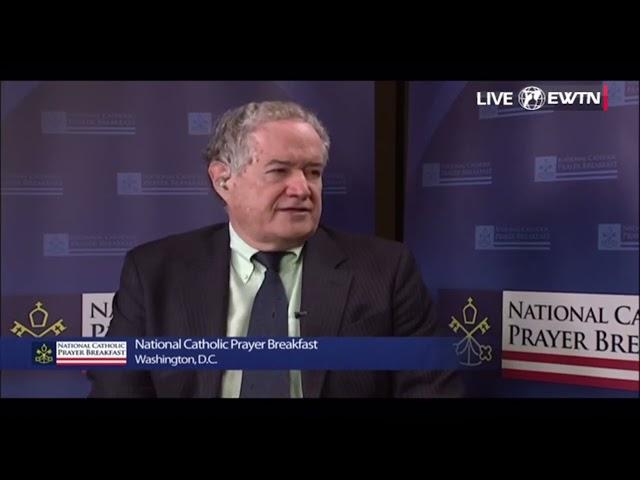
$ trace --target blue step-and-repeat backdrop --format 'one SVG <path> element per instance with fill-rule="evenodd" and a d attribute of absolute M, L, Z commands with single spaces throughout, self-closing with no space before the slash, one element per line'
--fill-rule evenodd
<path fill-rule="evenodd" d="M 470 396 L 637 397 L 640 319 L 638 314 L 639 272 L 638 233 L 639 213 L 639 114 L 637 81 L 588 82 L 410 82 L 409 135 L 405 217 L 405 241 L 415 253 L 426 282 L 436 298 L 439 331 L 457 335 L 456 350 L 460 363 L 470 369 L 465 374 Z"/>
<path fill-rule="evenodd" d="M 374 229 L 374 82 L 148 82 L 2 82 L 2 160 L 1 164 L 2 222 L 2 276 L 1 335 L 28 338 L 56 338 L 104 335 L 111 315 L 111 300 L 118 283 L 124 253 L 134 246 L 161 237 L 226 220 L 225 212 L 211 191 L 202 155 L 216 118 L 227 109 L 255 100 L 294 100 L 316 112 L 333 137 L 330 159 L 324 180 L 324 208 L 322 221 L 329 226 L 371 235 Z M 54 397 L 85 396 L 90 386 L 81 372 L 3 371 L 1 389 L 3 397 Z"/>
<path fill-rule="evenodd" d="M 494 397 L 637 397 L 639 368 L 639 168 L 638 81 L 607 81 L 591 82 L 411 82 L 409 92 L 408 155 L 404 213 L 405 241 L 414 253 L 435 301 L 439 334 L 456 337 L 451 346 L 464 373 L 468 395 Z M 2 271 L 1 336 L 53 339 L 102 336 L 106 332 L 124 253 L 140 243 L 225 220 L 225 213 L 210 189 L 201 155 L 216 117 L 227 109 L 253 100 L 292 99 L 316 111 L 332 135 L 332 151 L 324 182 L 324 224 L 368 235 L 374 233 L 374 82 L 273 82 L 3 82 L 2 87 Z M 90 389 L 82 371 L 30 371 L 2 371 L 2 397 L 84 397 Z"/>

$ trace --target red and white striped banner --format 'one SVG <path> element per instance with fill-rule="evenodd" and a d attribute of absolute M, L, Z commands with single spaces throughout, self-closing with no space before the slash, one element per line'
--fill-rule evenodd
<path fill-rule="evenodd" d="M 502 367 L 503 377 L 536 381 L 542 381 L 636 391 L 640 390 L 640 376 L 638 295 L 616 295 L 504 291 L 503 296 Z"/>

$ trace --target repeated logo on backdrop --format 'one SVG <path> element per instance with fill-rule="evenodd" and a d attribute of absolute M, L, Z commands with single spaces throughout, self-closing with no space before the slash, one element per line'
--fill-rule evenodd
<path fill-rule="evenodd" d="M 615 396 L 638 391 L 638 284 L 640 276 L 638 216 L 638 82 L 594 82 L 413 82 L 410 87 L 409 152 L 404 239 L 415 253 L 427 286 L 435 293 L 440 328 L 458 336 L 454 347 L 461 365 L 474 373 L 492 369 L 501 376 L 467 376 L 472 395 L 526 395 L 538 389 L 551 396 L 590 396 L 590 389 L 610 389 Z M 525 305 L 548 305 L 559 317 L 549 320 L 535 319 Z"/>

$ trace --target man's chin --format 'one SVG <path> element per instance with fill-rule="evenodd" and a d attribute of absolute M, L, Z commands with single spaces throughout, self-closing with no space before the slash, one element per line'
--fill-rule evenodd
<path fill-rule="evenodd" d="M 301 227 L 303 226 L 299 225 L 279 232 L 278 231 L 277 236 L 280 242 L 285 245 L 289 245 L 300 246 L 314 234 L 317 229 L 317 225 L 313 226 Z"/>

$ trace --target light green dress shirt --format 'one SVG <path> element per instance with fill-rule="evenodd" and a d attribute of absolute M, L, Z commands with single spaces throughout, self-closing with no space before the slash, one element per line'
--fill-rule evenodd
<path fill-rule="evenodd" d="M 226 336 L 241 337 L 247 335 L 253 303 L 255 297 L 264 279 L 266 269 L 263 265 L 250 258 L 259 251 L 247 244 L 235 231 L 229 222 L 230 244 L 231 251 L 229 279 L 229 301 Z M 296 337 L 300 336 L 299 319 L 294 315 L 300 308 L 303 263 L 302 246 L 287 251 L 291 253 L 286 255 L 281 259 L 280 275 L 289 301 L 288 316 L 288 332 L 290 337 Z M 222 398 L 238 398 L 241 390 L 242 376 L 242 370 L 229 370 L 222 373 Z M 290 392 L 292 398 L 302 398 L 302 389 L 301 372 L 291 370 L 290 375 Z"/>

